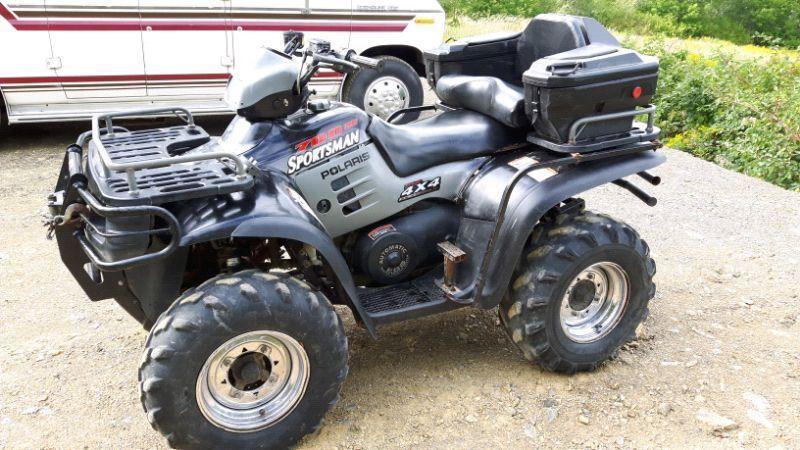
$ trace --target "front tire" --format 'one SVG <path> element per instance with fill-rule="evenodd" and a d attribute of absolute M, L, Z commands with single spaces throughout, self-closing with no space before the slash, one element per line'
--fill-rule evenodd
<path fill-rule="evenodd" d="M 383 119 L 387 119 L 393 112 L 405 108 L 423 105 L 424 95 L 419 75 L 409 64 L 398 58 L 390 56 L 380 56 L 375 59 L 383 60 L 383 67 L 379 70 L 364 68 L 346 77 L 342 87 L 342 100 L 358 107 Z M 420 112 L 403 114 L 396 122 L 403 123 L 415 120 L 419 117 Z"/>
<path fill-rule="evenodd" d="M 249 270 L 230 275 L 220 275 L 183 294 L 157 320 L 148 337 L 139 373 L 141 399 L 151 425 L 165 436 L 171 447 L 178 448 L 285 448 L 318 428 L 324 415 L 338 400 L 340 386 L 347 373 L 347 343 L 342 324 L 329 301 L 305 283 L 285 274 Z"/>
<path fill-rule="evenodd" d="M 636 328 L 646 317 L 648 304 L 656 292 L 654 283 L 655 263 L 651 258 L 648 246 L 630 226 L 599 214 L 583 212 L 574 216 L 562 215 L 553 222 L 537 227 L 517 266 L 510 291 L 501 303 L 500 317 L 509 336 L 529 360 L 536 361 L 549 370 L 565 373 L 594 370 L 599 364 L 608 359 L 634 334 Z"/>

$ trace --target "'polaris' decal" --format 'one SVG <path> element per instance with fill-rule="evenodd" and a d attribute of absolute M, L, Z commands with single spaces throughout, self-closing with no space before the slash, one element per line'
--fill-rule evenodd
<path fill-rule="evenodd" d="M 364 152 L 336 165 L 322 171 L 321 176 L 323 180 L 329 176 L 335 175 L 343 171 L 353 167 L 368 160 L 370 156 L 368 152 Z"/>
<path fill-rule="evenodd" d="M 404 185 L 404 189 L 401 193 L 398 202 L 402 202 L 425 194 L 439 190 L 441 182 L 441 177 L 437 177 L 429 180 L 417 180 Z"/>
<path fill-rule="evenodd" d="M 343 124 L 331 128 L 313 137 L 297 143 L 294 147 L 297 152 L 290 157 L 287 162 L 288 170 L 288 174 L 292 174 L 302 169 L 314 166 L 320 163 L 331 156 L 357 144 L 360 142 L 360 132 L 358 129 L 350 130 L 358 125 L 358 120 L 352 120 Z"/>

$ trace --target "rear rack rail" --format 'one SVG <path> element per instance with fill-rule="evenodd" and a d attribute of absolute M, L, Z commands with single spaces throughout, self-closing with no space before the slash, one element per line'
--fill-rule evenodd
<path fill-rule="evenodd" d="M 532 132 L 528 134 L 527 141 L 552 151 L 563 153 L 587 153 L 642 142 L 656 141 L 660 136 L 661 130 L 654 125 L 654 117 L 656 109 L 655 105 L 648 105 L 640 109 L 581 117 L 574 121 L 570 126 L 566 143 L 558 143 L 538 136 Z M 581 134 L 588 125 L 632 117 L 642 116 L 647 115 L 647 122 L 634 122 L 632 128 L 624 133 L 581 139 Z"/>

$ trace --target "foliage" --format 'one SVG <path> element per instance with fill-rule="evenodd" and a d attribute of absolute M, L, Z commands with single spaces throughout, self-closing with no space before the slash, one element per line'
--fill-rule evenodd
<path fill-rule="evenodd" d="M 559 12 L 591 16 L 613 29 L 640 34 L 656 34 L 681 37 L 703 36 L 720 38 L 741 44 L 752 43 L 757 45 L 795 47 L 800 46 L 800 8 L 795 0 L 442 0 L 442 5 L 450 17 L 465 15 L 478 18 L 496 15 L 531 17 L 542 12 Z"/>
<path fill-rule="evenodd" d="M 643 52 L 660 57 L 661 67 L 658 91 L 655 101 L 658 107 L 657 123 L 661 126 L 668 146 L 680 149 L 749 175 L 761 178 L 786 188 L 800 191 L 800 57 L 775 54 L 763 57 L 742 59 L 734 53 L 718 52 L 708 55 L 673 48 L 659 38 L 644 43 L 624 42 Z"/>

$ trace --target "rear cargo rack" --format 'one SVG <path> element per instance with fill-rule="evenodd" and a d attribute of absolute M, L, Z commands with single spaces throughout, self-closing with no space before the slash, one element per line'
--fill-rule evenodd
<path fill-rule="evenodd" d="M 642 142 L 656 141 L 660 136 L 660 129 L 654 125 L 654 115 L 657 108 L 653 105 L 648 105 L 641 109 L 582 117 L 574 121 L 569 128 L 568 142 L 561 144 L 536 136 L 534 132 L 528 133 L 527 140 L 532 143 L 550 150 L 563 153 L 584 153 Z M 609 121 L 626 118 L 639 116 L 647 114 L 647 123 L 634 122 L 632 128 L 626 133 L 580 139 L 580 134 L 589 124 Z"/>
<path fill-rule="evenodd" d="M 247 189 L 253 185 L 253 179 L 248 173 L 249 163 L 242 157 L 231 152 L 215 151 L 181 154 L 209 141 L 210 137 L 202 128 L 196 125 L 190 112 L 183 108 L 169 107 L 126 111 L 96 115 L 92 119 L 90 155 L 92 150 L 98 155 L 106 172 L 95 178 L 99 194 L 105 202 L 112 205 L 159 204 L 211 195 L 224 194 Z M 114 126 L 113 119 L 160 115 L 173 115 L 184 121 L 184 125 L 133 131 Z"/>

